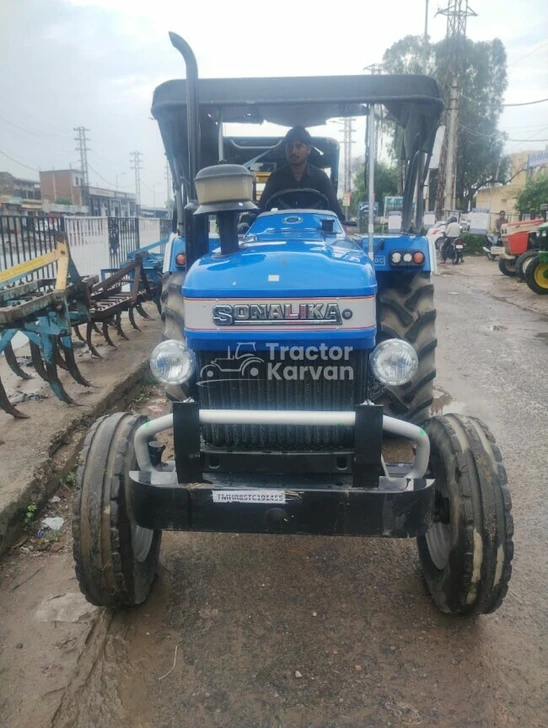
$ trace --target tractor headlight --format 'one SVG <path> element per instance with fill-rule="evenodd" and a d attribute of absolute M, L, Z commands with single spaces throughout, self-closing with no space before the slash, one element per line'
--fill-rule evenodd
<path fill-rule="evenodd" d="M 195 359 L 193 353 L 180 341 L 169 339 L 158 344 L 153 350 L 150 356 L 150 365 L 153 376 L 162 383 L 167 385 L 182 384 L 189 380 L 195 371 Z"/>
<path fill-rule="evenodd" d="M 415 349 L 408 342 L 398 339 L 389 339 L 379 344 L 375 349 L 371 357 L 370 362 L 373 372 L 378 381 L 385 385 L 396 386 L 402 385 L 410 381 L 418 370 L 418 358 Z"/>

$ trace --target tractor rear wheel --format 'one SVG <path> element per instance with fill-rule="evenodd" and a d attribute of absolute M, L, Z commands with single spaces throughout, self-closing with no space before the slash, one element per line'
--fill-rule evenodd
<path fill-rule="evenodd" d="M 512 277 L 516 275 L 516 258 L 509 259 L 501 257 L 498 264 L 500 272 L 507 276 Z"/>
<path fill-rule="evenodd" d="M 161 303 L 161 316 L 163 323 L 163 336 L 165 340 L 170 339 L 174 339 L 180 341 L 184 341 L 184 304 L 182 290 L 186 275 L 186 271 L 178 271 L 174 273 L 166 273 L 163 278 L 162 284 Z M 166 393 L 169 399 L 177 401 L 182 401 L 189 395 L 181 386 L 175 385 L 171 385 L 166 388 Z"/>
<path fill-rule="evenodd" d="M 530 260 L 525 271 L 525 279 L 530 289 L 536 293 L 542 295 L 548 295 L 548 263 L 541 263 L 537 252 L 536 257 L 535 257 Z"/>
<path fill-rule="evenodd" d="M 129 471 L 138 469 L 133 442 L 136 429 L 147 421 L 147 417 L 137 417 L 129 413 L 117 413 L 100 418 L 92 427 L 85 441 L 77 474 L 73 514 L 73 551 L 77 578 L 82 592 L 91 603 L 100 606 L 135 606 L 145 601 L 151 589 L 156 573 L 162 531 L 154 531 L 138 526 L 133 519 L 131 512 Z"/>
<path fill-rule="evenodd" d="M 161 316 L 163 323 L 163 334 L 165 339 L 174 339 L 182 341 L 184 337 L 183 331 L 184 327 L 184 306 L 182 292 L 182 288 L 186 274 L 185 272 L 166 273 L 162 281 L 161 304 Z"/>
<path fill-rule="evenodd" d="M 442 612 L 467 616 L 493 612 L 500 606 L 507 592 L 513 554 L 513 522 L 511 514 L 511 501 L 506 474 L 499 450 L 492 435 L 482 422 L 474 418 L 449 414 L 430 419 L 424 426 L 431 442 L 430 471 L 426 476 L 435 478 L 435 503 L 434 522 L 426 534 L 417 539 L 419 555 L 424 576 L 433 600 Z"/>
<path fill-rule="evenodd" d="M 433 382 L 436 376 L 435 361 L 435 349 L 437 345 L 435 334 L 435 326 L 436 312 L 433 299 L 434 285 L 430 282 L 430 273 L 419 272 L 408 274 L 390 274 L 379 282 L 378 311 L 378 342 L 393 338 L 404 339 L 415 347 L 419 360 L 419 367 L 412 381 L 402 386 L 382 386 L 375 382 L 372 383 L 371 399 L 384 405 L 386 414 L 415 423 L 420 423 L 429 417 L 430 407 L 433 401 Z"/>

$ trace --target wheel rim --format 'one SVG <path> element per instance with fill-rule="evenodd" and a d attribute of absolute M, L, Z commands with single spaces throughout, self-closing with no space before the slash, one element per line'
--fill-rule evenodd
<path fill-rule="evenodd" d="M 450 525 L 435 521 L 425 535 L 430 556 L 436 568 L 440 570 L 444 569 L 448 562 L 450 551 Z"/>
<path fill-rule="evenodd" d="M 538 286 L 544 289 L 548 289 L 548 263 L 539 263 L 536 268 L 533 275 L 535 282 Z"/>
<path fill-rule="evenodd" d="M 140 526 L 133 522 L 132 525 L 132 545 L 134 556 L 137 562 L 141 563 L 145 561 L 150 551 L 154 534 L 154 530 L 147 529 Z"/>

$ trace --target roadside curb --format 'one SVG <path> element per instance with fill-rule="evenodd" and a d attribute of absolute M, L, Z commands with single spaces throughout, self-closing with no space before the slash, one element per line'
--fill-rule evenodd
<path fill-rule="evenodd" d="M 116 358 L 101 363 L 114 368 L 118 362 L 120 369 L 115 375 L 108 371 L 109 381 L 102 383 L 94 401 L 79 408 L 66 408 L 48 436 L 50 440 L 45 443 L 28 472 L 19 477 L 17 482 L 3 498 L 0 504 L 0 556 L 13 544 L 23 530 L 23 516 L 29 503 L 35 503 L 39 511 L 56 491 L 61 483 L 75 466 L 84 440 L 91 423 L 103 414 L 125 407 L 134 397 L 138 388 L 149 371 L 148 358 L 152 341 L 158 337 L 159 325 L 149 325 L 146 333 L 141 334 L 141 339 L 133 338 L 130 346 L 122 345 L 119 350 L 121 365 Z M 40 418 L 40 410 L 24 423 L 29 423 L 30 430 L 21 434 L 31 440 L 33 436 L 32 425 L 34 417 Z M 90 367 L 95 367 L 96 378 L 100 378 L 100 371 L 95 362 Z M 29 441 L 29 457 L 35 457 Z M 62 408 L 63 404 L 55 402 L 55 406 Z M 9 443 L 5 449 L 9 453 Z M 0 455 L 4 456 L 3 447 Z"/>

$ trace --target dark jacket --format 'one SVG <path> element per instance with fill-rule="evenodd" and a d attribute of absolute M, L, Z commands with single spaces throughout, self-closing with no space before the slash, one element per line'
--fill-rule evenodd
<path fill-rule="evenodd" d="M 297 181 L 294 176 L 289 165 L 282 167 L 271 174 L 262 193 L 258 206 L 261 211 L 265 210 L 266 204 L 273 194 L 288 189 L 298 189 L 311 188 L 325 195 L 329 203 L 329 209 L 335 213 L 342 222 L 346 219 L 336 197 L 334 188 L 328 176 L 318 168 L 308 164 L 302 177 Z M 294 196 L 295 207 L 307 207 L 305 194 L 302 202 L 299 201 L 299 196 L 296 192 Z"/>

